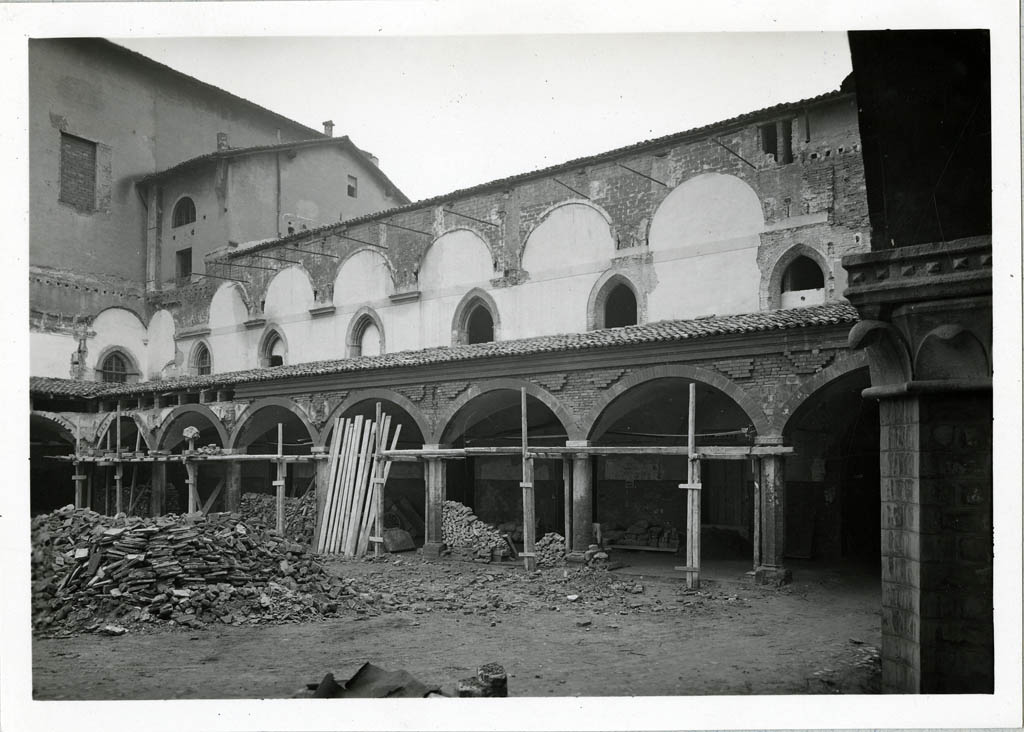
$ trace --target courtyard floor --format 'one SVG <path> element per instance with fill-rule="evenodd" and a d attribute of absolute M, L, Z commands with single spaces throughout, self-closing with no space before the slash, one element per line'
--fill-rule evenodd
<path fill-rule="evenodd" d="M 778 588 L 753 585 L 742 562 L 709 562 L 700 591 L 690 591 L 669 565 L 676 559 L 623 551 L 618 557 L 630 566 L 613 571 L 549 569 L 530 574 L 516 566 L 422 559 L 410 554 L 373 561 L 329 560 L 328 571 L 371 588 L 356 614 L 309 623 L 211 625 L 199 630 L 152 624 L 116 637 L 84 634 L 33 639 L 33 694 L 39 700 L 288 698 L 329 671 L 345 680 L 366 660 L 391 671 L 401 669 L 453 696 L 456 682 L 486 663 L 500 663 L 508 672 L 510 697 L 579 696 L 877 693 L 879 689 L 880 593 L 878 577 L 863 567 L 793 564 L 794 583 Z"/>

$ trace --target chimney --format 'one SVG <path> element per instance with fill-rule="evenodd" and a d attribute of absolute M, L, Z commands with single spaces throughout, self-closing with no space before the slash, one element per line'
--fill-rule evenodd
<path fill-rule="evenodd" d="M 217 132 L 217 150 L 222 151 L 230 149 L 229 142 L 228 134 L 224 132 Z"/>
<path fill-rule="evenodd" d="M 334 124 L 333 120 L 327 120 L 322 123 L 323 127 L 324 134 L 328 137 L 333 137 Z"/>

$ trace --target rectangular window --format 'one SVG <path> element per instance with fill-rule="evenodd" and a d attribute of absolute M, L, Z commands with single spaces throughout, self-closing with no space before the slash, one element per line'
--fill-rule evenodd
<path fill-rule="evenodd" d="M 60 165 L 60 201 L 82 211 L 90 212 L 96 210 L 96 177 L 97 147 L 96 143 L 61 132 Z"/>
<path fill-rule="evenodd" d="M 186 248 L 176 252 L 176 278 L 179 280 L 190 278 L 192 273 L 192 248 Z"/>
<path fill-rule="evenodd" d="M 349 197 L 357 197 L 358 187 L 358 181 L 356 177 L 349 175 L 347 178 L 348 183 L 347 186 L 347 192 Z"/>
<path fill-rule="evenodd" d="M 772 156 L 779 164 L 787 164 L 793 162 L 792 134 L 793 119 L 787 119 L 759 126 L 761 146 L 762 152 Z"/>

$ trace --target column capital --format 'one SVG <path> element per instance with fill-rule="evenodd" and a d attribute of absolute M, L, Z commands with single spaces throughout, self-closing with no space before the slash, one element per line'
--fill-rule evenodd
<path fill-rule="evenodd" d="M 588 447 L 592 445 L 591 441 L 587 440 L 566 440 L 565 446 L 569 448 L 573 448 Z"/>
<path fill-rule="evenodd" d="M 760 435 L 755 438 L 755 445 L 780 446 L 784 444 L 784 439 L 782 435 Z"/>
<path fill-rule="evenodd" d="M 431 450 L 448 449 L 452 447 L 450 443 L 426 443 L 422 445 L 422 450 Z"/>

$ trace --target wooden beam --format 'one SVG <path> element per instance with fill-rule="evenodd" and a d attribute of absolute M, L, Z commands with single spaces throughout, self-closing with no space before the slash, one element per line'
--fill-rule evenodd
<path fill-rule="evenodd" d="M 202 514 L 206 515 L 219 495 L 225 483 L 223 477 L 216 486 L 214 490 L 204 504 L 201 509 Z"/>
<path fill-rule="evenodd" d="M 532 459 L 529 455 L 528 446 L 527 396 L 525 386 L 521 390 L 521 442 L 522 464 L 522 480 L 521 484 L 523 504 L 523 532 L 524 550 L 520 553 L 524 560 L 524 568 L 528 571 L 536 570 L 535 541 L 535 535 L 536 523 L 535 518 L 534 473 Z"/>

